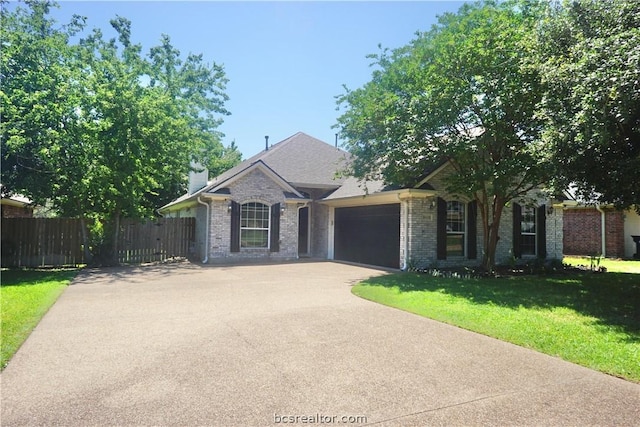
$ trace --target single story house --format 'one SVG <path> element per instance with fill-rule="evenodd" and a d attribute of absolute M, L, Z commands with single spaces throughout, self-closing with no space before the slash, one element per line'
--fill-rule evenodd
<path fill-rule="evenodd" d="M 408 268 L 412 266 L 478 265 L 481 261 L 482 241 L 482 227 L 475 202 L 450 196 L 445 192 L 442 179 L 451 169 L 445 164 L 429 172 L 415 186 L 408 188 L 387 187 L 381 182 L 363 182 L 339 174 L 349 160 L 349 154 L 331 145 L 303 133 L 296 134 L 266 149 L 209 181 L 206 171 L 190 174 L 189 192 L 158 210 L 166 217 L 196 217 L 196 250 L 203 262 L 213 263 L 241 259 L 270 259 L 287 260 L 305 257 L 340 260 L 394 268 Z M 563 215 L 562 204 L 554 204 L 548 200 L 539 200 L 533 205 L 513 203 L 507 207 L 502 217 L 496 260 L 507 263 L 512 257 L 562 258 Z"/>

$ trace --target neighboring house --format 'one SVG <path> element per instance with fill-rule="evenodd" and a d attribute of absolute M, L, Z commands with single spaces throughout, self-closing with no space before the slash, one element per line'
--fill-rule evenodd
<path fill-rule="evenodd" d="M 339 175 L 350 158 L 346 152 L 303 133 L 297 133 L 234 167 L 211 181 L 206 180 L 206 171 L 190 174 L 189 193 L 160 208 L 160 214 L 174 217 L 191 216 L 196 218 L 197 252 L 205 262 L 227 262 L 234 259 L 278 259 L 283 260 L 310 257 L 348 261 L 395 268 L 419 266 L 479 265 L 482 255 L 482 227 L 475 202 L 446 195 L 441 179 L 451 170 L 445 165 L 435 168 L 413 188 L 389 188 L 378 182 L 361 183 L 357 179 Z M 539 199 L 534 206 L 514 203 L 504 210 L 496 260 L 507 263 L 511 258 L 562 257 L 562 205 Z"/>
<path fill-rule="evenodd" d="M 596 206 L 592 204 L 587 204 L 571 199 L 564 202 L 565 207 L 563 223 L 564 233 L 563 239 L 564 253 L 569 255 L 604 256 L 614 258 L 631 258 L 635 256 L 640 258 L 632 236 L 640 236 L 640 215 L 632 208 L 624 211 L 616 209 L 611 205 Z"/>
<path fill-rule="evenodd" d="M 13 196 L 1 198 L 1 218 L 29 218 L 33 217 L 33 207 L 31 204 L 31 200 L 21 195 L 13 195 Z"/>

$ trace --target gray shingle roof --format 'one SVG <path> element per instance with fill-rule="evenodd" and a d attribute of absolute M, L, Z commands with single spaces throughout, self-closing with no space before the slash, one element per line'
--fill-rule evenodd
<path fill-rule="evenodd" d="M 348 163 L 349 154 L 342 150 L 304 133 L 299 132 L 247 159 L 216 177 L 203 188 L 192 194 L 186 194 L 161 208 L 163 210 L 178 203 L 194 199 L 199 195 L 222 185 L 226 181 L 232 178 L 259 161 L 263 163 L 293 187 L 304 187 L 334 189 L 339 187 L 346 179 L 337 175 Z"/>
<path fill-rule="evenodd" d="M 221 182 L 233 176 L 242 170 L 259 160 L 263 162 L 270 168 L 293 186 L 300 187 L 308 186 L 313 187 L 338 187 L 345 179 L 336 177 L 336 173 L 345 167 L 349 155 L 344 151 L 299 131 L 290 137 L 253 156 L 215 178 L 212 184 Z"/>
<path fill-rule="evenodd" d="M 354 177 L 349 177 L 343 182 L 342 186 L 324 198 L 324 200 L 331 200 L 350 197 L 361 196 L 378 193 L 385 191 L 398 189 L 397 187 L 387 186 L 382 180 L 376 181 L 361 181 Z"/>

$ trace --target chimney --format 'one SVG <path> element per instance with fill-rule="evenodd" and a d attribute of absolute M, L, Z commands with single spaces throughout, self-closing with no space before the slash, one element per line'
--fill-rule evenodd
<path fill-rule="evenodd" d="M 269 136 L 267 136 L 269 135 L 265 136 L 265 151 L 268 151 L 269 150 L 268 139 L 269 141 Z"/>
<path fill-rule="evenodd" d="M 208 181 L 208 169 L 204 167 L 200 164 L 192 160 L 191 163 L 191 169 L 201 170 L 201 172 L 196 172 L 192 170 L 189 171 L 188 188 L 188 193 L 192 194 L 203 188 L 207 185 Z"/>
<path fill-rule="evenodd" d="M 338 148 L 338 133 L 335 133 L 335 148 Z"/>

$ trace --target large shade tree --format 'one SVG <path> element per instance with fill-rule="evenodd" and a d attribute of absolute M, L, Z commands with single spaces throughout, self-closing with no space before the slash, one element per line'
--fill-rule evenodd
<path fill-rule="evenodd" d="M 52 4 L 45 2 L 31 2 L 28 10 L 19 7 L 12 13 L 5 4 L 0 10 L 0 133 L 0 141 L 2 145 L 2 177 L 3 191 L 19 191 L 27 193 L 34 199 L 42 201 L 40 195 L 50 191 L 50 184 L 54 171 L 48 165 L 53 154 L 67 139 L 67 126 L 74 113 L 73 105 L 77 103 L 76 83 L 81 79 L 80 71 L 73 63 L 69 38 L 81 31 L 84 25 L 83 21 L 77 17 L 66 27 L 57 27 L 48 16 Z"/>
<path fill-rule="evenodd" d="M 541 98 L 540 81 L 537 69 L 530 63 L 532 33 L 544 4 L 533 2 L 485 2 L 463 5 L 457 13 L 444 13 L 430 31 L 422 32 L 407 46 L 373 55 L 375 69 L 372 80 L 359 89 L 347 91 L 337 99 L 343 109 L 338 125 L 348 150 L 355 155 L 349 173 L 365 179 L 383 179 L 389 183 L 412 186 L 424 171 L 441 162 L 448 162 L 455 172 L 449 175 L 446 182 L 448 192 L 476 201 L 483 225 L 484 246 L 482 266 L 490 270 L 494 267 L 499 226 L 505 206 L 516 198 L 524 196 L 547 180 L 546 156 L 540 145 L 541 124 L 534 114 Z"/>
<path fill-rule="evenodd" d="M 82 20 L 78 18 L 68 27 L 58 27 L 47 14 L 52 4 L 45 2 L 29 2 L 28 8 L 2 12 L 2 38 L 7 48 L 2 51 L 2 80 L 11 83 L 2 86 L 3 108 L 2 137 L 2 180 L 9 190 L 25 194 L 40 202 L 48 201 L 63 215 L 95 219 L 96 231 L 102 231 L 103 263 L 116 260 L 119 225 L 121 217 L 142 218 L 152 216 L 156 207 L 181 194 L 192 160 L 210 167 L 214 173 L 232 166 L 241 158 L 234 145 L 226 149 L 220 142 L 221 135 L 216 129 L 227 112 L 224 107 L 226 78 L 222 66 L 204 64 L 202 56 L 189 55 L 183 62 L 167 36 L 163 36 L 160 46 L 151 49 L 148 57 L 143 55 L 141 46 L 131 41 L 131 22 L 118 16 L 110 22 L 117 33 L 117 39 L 106 40 L 98 29 L 71 45 L 70 38 L 83 30 Z"/>
<path fill-rule="evenodd" d="M 540 67 L 546 94 L 541 105 L 540 116 L 546 120 L 545 138 L 549 144 L 557 170 L 555 184 L 559 189 L 573 187 L 581 198 L 595 202 L 613 203 L 622 208 L 635 205 L 640 212 L 640 3 L 636 0 L 578 0 L 556 3 L 539 29 L 538 46 Z"/>

